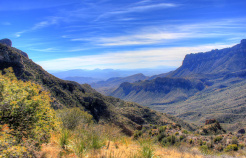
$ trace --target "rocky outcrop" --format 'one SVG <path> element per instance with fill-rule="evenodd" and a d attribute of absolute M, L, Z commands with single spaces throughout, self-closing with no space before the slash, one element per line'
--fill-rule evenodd
<path fill-rule="evenodd" d="M 2 44 L 6 45 L 10 47 L 12 47 L 12 49 L 16 51 L 18 53 L 26 57 L 27 59 L 28 57 L 27 53 L 24 52 L 20 50 L 13 47 L 12 46 L 12 41 L 9 39 L 5 38 L 5 39 L 0 40 L 0 44 Z"/>
<path fill-rule="evenodd" d="M 9 39 L 5 38 L 5 39 L 0 40 L 0 43 L 3 44 L 4 44 L 8 46 L 12 47 L 12 41 Z"/>
<path fill-rule="evenodd" d="M 176 70 L 169 75 L 171 77 L 184 77 L 196 74 L 216 74 L 221 73 L 234 72 L 244 70 L 246 69 L 246 39 L 242 39 L 240 44 L 234 46 L 230 48 L 221 49 L 221 50 L 216 49 L 208 52 L 202 53 L 189 54 L 185 56 L 185 58 L 181 67 Z"/>

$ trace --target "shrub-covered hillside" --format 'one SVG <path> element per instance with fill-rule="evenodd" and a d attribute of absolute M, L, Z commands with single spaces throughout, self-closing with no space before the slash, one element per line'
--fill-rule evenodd
<path fill-rule="evenodd" d="M 30 82 L 25 82 L 17 80 L 11 68 L 5 70 L 5 75 L 0 74 L 0 153 L 0 157 L 31 157 L 34 153 L 34 151 L 38 149 L 42 143 L 47 143 L 51 135 L 51 132 L 58 129 L 59 123 L 56 118 L 55 112 L 50 106 L 50 102 L 51 100 L 48 92 L 42 90 L 41 86 Z"/>

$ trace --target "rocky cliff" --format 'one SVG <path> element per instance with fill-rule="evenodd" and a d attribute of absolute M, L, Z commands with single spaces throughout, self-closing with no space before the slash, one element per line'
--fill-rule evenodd
<path fill-rule="evenodd" d="M 242 39 L 240 44 L 234 46 L 230 48 L 227 48 L 219 50 L 218 49 L 203 53 L 189 54 L 185 56 L 182 66 L 175 71 L 170 74 L 169 76 L 174 77 L 185 77 L 197 74 L 208 74 L 229 73 L 244 70 L 246 69 L 246 39 Z"/>

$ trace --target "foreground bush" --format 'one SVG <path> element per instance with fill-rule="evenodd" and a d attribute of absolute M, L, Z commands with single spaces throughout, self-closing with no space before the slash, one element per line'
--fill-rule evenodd
<path fill-rule="evenodd" d="M 24 82 L 17 79 L 14 74 L 12 68 L 5 69 L 5 74 L 0 73 L 0 133 L 0 153 L 5 153 L 4 157 L 22 156 L 35 150 L 39 148 L 41 144 L 49 141 L 51 131 L 58 129 L 59 122 L 56 119 L 56 117 L 54 110 L 50 108 L 50 104 L 51 100 L 48 92 L 42 90 L 41 86 L 30 82 Z"/>

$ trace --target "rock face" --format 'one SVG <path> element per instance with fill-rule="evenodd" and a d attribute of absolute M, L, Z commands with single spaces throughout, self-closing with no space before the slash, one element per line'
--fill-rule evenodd
<path fill-rule="evenodd" d="M 0 43 L 5 44 L 8 46 L 12 47 L 12 41 L 9 39 L 5 38 L 5 39 L 0 40 Z"/>
<path fill-rule="evenodd" d="M 12 47 L 12 45 L 12 41 L 9 39 L 5 38 L 5 39 L 0 40 L 0 44 L 2 44 L 6 45 L 10 47 L 11 47 L 13 48 L 12 49 L 16 51 L 16 52 L 21 54 L 27 58 L 29 58 L 27 54 L 27 53 L 24 52 L 20 50 Z"/>
<path fill-rule="evenodd" d="M 182 66 L 169 75 L 171 77 L 184 77 L 196 74 L 209 74 L 220 73 L 233 72 L 242 70 L 246 69 L 246 39 L 242 39 L 240 44 L 234 46 L 230 48 L 221 49 L 221 50 L 216 49 L 208 52 L 202 53 L 190 54 L 186 55 L 184 60 Z"/>

